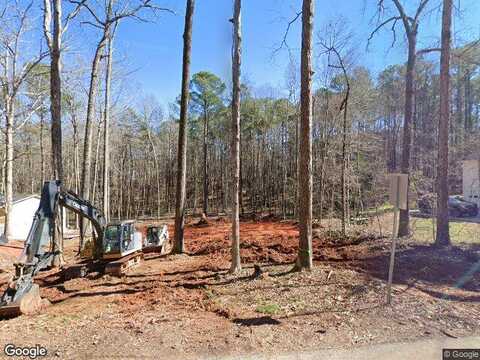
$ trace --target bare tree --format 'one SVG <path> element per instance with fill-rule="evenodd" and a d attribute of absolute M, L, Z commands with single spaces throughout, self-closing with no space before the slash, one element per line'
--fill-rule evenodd
<path fill-rule="evenodd" d="M 95 115 L 95 105 L 98 89 L 98 76 L 101 58 L 102 58 L 106 44 L 113 28 L 117 26 L 120 21 L 126 18 L 130 18 L 139 19 L 139 13 L 146 9 L 171 11 L 167 9 L 156 7 L 151 0 L 143 0 L 133 5 L 128 2 L 120 4 L 118 7 L 115 6 L 116 0 L 109 0 L 103 10 L 103 17 L 98 11 L 85 1 L 79 0 L 70 0 L 70 2 L 86 9 L 92 19 L 84 22 L 100 29 L 102 34 L 97 44 L 91 67 L 87 109 L 87 116 L 85 124 L 85 131 L 83 155 L 83 162 L 81 176 L 81 187 L 80 196 L 85 199 L 90 199 L 91 191 L 90 181 L 91 173 L 92 151 L 92 142 L 93 130 L 92 125 Z M 81 224 L 81 233 L 80 248 L 83 247 L 84 228 L 82 219 Z M 101 249 L 97 248 L 95 252 L 97 257 L 101 253 Z"/>
<path fill-rule="evenodd" d="M 110 161 L 110 127 L 111 87 L 112 64 L 113 60 L 113 42 L 115 33 L 116 25 L 109 32 L 107 36 L 107 61 L 105 79 L 105 90 L 104 113 L 103 149 L 103 203 L 103 211 L 106 218 L 108 221 L 110 218 L 110 192 L 109 183 Z"/>
<path fill-rule="evenodd" d="M 174 253 L 184 253 L 184 233 L 185 213 L 186 191 L 186 177 L 187 155 L 187 133 L 186 129 L 188 114 L 189 90 L 190 73 L 191 51 L 192 30 L 195 0 L 187 0 L 186 7 L 185 21 L 183 56 L 182 83 L 180 111 L 177 162 L 176 201 L 175 230 Z"/>
<path fill-rule="evenodd" d="M 351 89 L 350 79 L 347 71 L 346 54 L 344 54 L 346 45 L 351 38 L 349 34 L 345 36 L 341 36 L 335 27 L 332 27 L 332 32 L 329 37 L 328 41 L 321 40 L 320 44 L 324 49 L 324 53 L 328 54 L 328 66 L 339 70 L 343 79 L 342 89 L 343 95 L 339 110 L 342 114 L 342 126 L 341 177 L 341 191 L 342 213 L 342 234 L 346 236 L 346 228 L 349 221 L 349 206 L 348 195 L 347 176 L 349 153 L 349 138 L 350 128 L 348 118 L 349 101 Z M 333 62 L 331 58 L 333 56 Z"/>
<path fill-rule="evenodd" d="M 62 15 L 62 0 L 44 0 L 44 34 L 50 55 L 50 100 L 51 122 L 51 137 L 52 157 L 51 159 L 54 178 L 63 181 L 62 133 L 62 126 L 61 117 L 62 113 L 61 104 L 62 95 L 61 82 L 61 62 L 62 36 L 68 25 L 68 21 L 76 16 L 80 9 L 78 5 L 74 11 L 67 16 L 65 27 L 63 26 Z M 58 266 L 63 264 L 63 240 L 61 237 L 62 231 L 55 231 L 53 235 L 55 237 L 54 246 L 60 246 L 59 255 L 55 255 L 53 259 L 53 265 Z M 61 212 L 60 213 L 59 223 L 62 223 Z M 52 1 L 53 3 L 53 17 L 52 14 Z M 52 26 L 52 16 L 53 18 L 53 29 Z M 57 230 L 57 226 L 53 227 Z"/>
<path fill-rule="evenodd" d="M 63 25 L 62 14 L 62 0 L 44 0 L 44 19 L 43 26 L 44 34 L 50 55 L 50 90 L 51 126 L 52 164 L 52 168 L 54 173 L 54 177 L 59 180 L 63 179 L 62 142 L 61 111 L 61 63 L 62 37 L 68 26 L 68 22 L 76 16 L 80 10 L 80 6 L 77 5 L 73 11 L 68 15 L 65 21 L 65 26 Z M 52 25 L 52 18 L 53 20 L 53 28 Z"/>
<path fill-rule="evenodd" d="M 53 32 L 51 26 L 52 13 L 50 0 L 44 0 L 44 32 L 46 40 L 50 53 L 51 62 L 50 67 L 50 87 L 51 99 L 50 104 L 52 121 L 51 122 L 52 165 L 54 176 L 57 180 L 62 180 L 63 176 L 62 155 L 62 140 L 61 117 L 61 58 L 61 46 L 62 24 L 62 4 L 61 0 L 53 0 Z"/>
<path fill-rule="evenodd" d="M 301 111 L 300 132 L 299 155 L 299 176 L 298 180 L 299 194 L 299 246 L 296 266 L 299 270 L 312 268 L 312 186 L 313 181 L 312 176 L 312 135 L 311 131 L 312 125 L 312 78 L 313 74 L 312 65 L 312 42 L 314 11 L 314 0 L 303 0 L 302 15 L 302 39 L 301 62 Z"/>
<path fill-rule="evenodd" d="M 155 213 L 157 217 L 160 217 L 161 209 L 161 185 L 160 162 L 157 149 L 152 132 L 155 123 L 160 122 L 163 117 L 163 112 L 161 108 L 155 101 L 152 97 L 151 99 L 146 99 L 143 105 L 143 110 L 141 115 L 143 126 L 144 126 L 148 142 L 150 144 L 151 154 L 153 158 L 154 167 L 155 171 L 156 190 L 156 209 Z M 168 198 L 167 201 L 168 204 Z"/>
<path fill-rule="evenodd" d="M 413 16 L 409 16 L 406 11 L 400 0 L 391 0 L 399 14 L 383 19 L 385 9 L 385 0 L 377 0 L 379 24 L 370 35 L 369 41 L 382 28 L 391 23 L 391 28 L 395 43 L 396 37 L 396 25 L 400 20 L 403 24 L 408 44 L 408 56 L 406 72 L 404 117 L 401 173 L 410 174 L 411 132 L 411 126 L 413 117 L 414 93 L 414 82 L 415 66 L 417 55 L 417 38 L 420 18 L 430 0 L 420 0 L 419 4 Z M 399 232 L 399 236 L 405 236 L 409 234 L 409 208 L 400 211 Z"/>
<path fill-rule="evenodd" d="M 98 75 L 100 62 L 110 29 L 113 24 L 111 20 L 112 16 L 112 0 L 110 0 L 107 6 L 106 14 L 106 18 L 103 22 L 90 7 L 84 3 L 81 5 L 86 7 L 96 22 L 95 27 L 101 27 L 103 31 L 102 36 L 97 44 L 91 68 L 90 77 L 90 85 L 88 95 L 87 112 L 87 116 L 85 124 L 85 131 L 83 153 L 83 160 L 81 173 L 80 190 L 80 196 L 88 201 L 90 197 L 91 157 L 92 149 L 92 141 L 93 131 L 92 124 L 95 114 L 95 105 L 98 88 Z M 83 246 L 84 228 L 84 220 L 80 219 L 80 235 L 81 237 L 79 246 L 81 250 Z M 80 1 L 76 2 L 80 5 Z"/>
<path fill-rule="evenodd" d="M 441 45 L 440 74 L 440 105 L 438 141 L 437 186 L 437 223 L 436 240 L 435 244 L 438 246 L 446 246 L 450 245 L 449 225 L 448 199 L 449 193 L 448 185 L 449 137 L 450 97 L 450 64 L 451 42 L 452 4 L 453 0 L 443 0 L 442 28 Z"/>
<path fill-rule="evenodd" d="M 240 85 L 242 40 L 241 33 L 241 0 L 234 0 L 233 29 L 233 45 L 232 78 L 233 88 L 232 111 L 232 134 L 231 155 L 232 177 L 232 232 L 231 236 L 232 240 L 232 246 L 231 250 L 232 262 L 230 272 L 235 273 L 241 270 L 240 247 L 240 232 L 239 209 L 240 165 L 240 101 L 241 87 Z"/>
<path fill-rule="evenodd" d="M 5 240 L 8 241 L 11 233 L 11 209 L 13 201 L 13 190 L 14 132 L 24 125 L 41 105 L 38 101 L 34 101 L 23 111 L 17 112 L 18 100 L 22 87 L 32 72 L 47 54 L 42 52 L 36 56 L 29 56 L 24 41 L 25 36 L 30 26 L 29 21 L 33 0 L 23 7 L 17 3 L 7 5 L 0 13 L 5 15 L 0 26 L 0 66 L 1 70 L 0 77 L 0 84 L 2 91 L 1 111 L 5 119 L 5 169 L 4 173 L 5 193 L 5 221 L 4 232 Z M 22 120 L 16 124 L 16 119 Z"/>

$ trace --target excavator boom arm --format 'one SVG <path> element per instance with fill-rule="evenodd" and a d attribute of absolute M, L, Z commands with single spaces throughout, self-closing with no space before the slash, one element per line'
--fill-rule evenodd
<path fill-rule="evenodd" d="M 21 300 L 30 290 L 33 284 L 33 277 L 42 269 L 50 265 L 53 258 L 58 252 L 54 250 L 53 241 L 55 222 L 58 213 L 62 207 L 66 208 L 89 220 L 92 224 L 96 233 L 96 247 L 99 248 L 103 242 L 104 229 L 106 225 L 106 221 L 102 212 L 87 201 L 81 198 L 73 192 L 62 189 L 61 182 L 57 180 L 45 182 L 42 191 L 40 203 L 35 215 L 29 234 L 25 242 L 25 245 L 21 260 L 15 264 L 16 269 L 15 276 L 12 282 L 13 286 L 9 286 L 2 296 L 0 303 L 0 307 L 15 303 Z M 45 252 L 46 245 L 50 245 L 49 250 Z"/>

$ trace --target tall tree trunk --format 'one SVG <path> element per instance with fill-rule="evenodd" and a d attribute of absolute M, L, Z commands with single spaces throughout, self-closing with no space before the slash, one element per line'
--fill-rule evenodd
<path fill-rule="evenodd" d="M 62 25 L 62 0 L 53 0 L 53 31 L 50 33 L 50 20 L 51 16 L 50 5 L 50 0 L 45 0 L 45 35 L 49 47 L 51 63 L 50 64 L 50 92 L 51 124 L 51 153 L 52 169 L 54 178 L 63 182 L 62 134 L 61 113 L 61 49 Z M 58 255 L 54 255 L 52 264 L 55 266 L 60 266 L 64 263 L 63 256 L 63 244 L 62 231 L 59 231 L 60 227 L 54 224 L 53 243 L 53 252 L 58 251 Z M 63 222 L 63 213 L 60 211 L 55 221 Z"/>
<path fill-rule="evenodd" d="M 299 153 L 300 149 L 299 145 L 300 139 L 299 141 L 300 135 L 300 125 L 301 117 L 297 115 L 299 114 L 296 108 L 294 119 L 295 123 L 295 162 L 294 160 L 295 166 L 295 187 L 294 192 L 295 190 L 294 196 L 296 200 L 299 199 L 299 175 L 300 171 L 299 158 Z M 294 201 L 294 217 L 297 218 L 299 217 L 299 201 Z"/>
<path fill-rule="evenodd" d="M 465 95 L 464 114 L 465 120 L 464 118 L 464 123 L 466 124 L 465 128 L 468 129 L 469 134 L 471 130 L 473 125 L 472 122 L 472 95 L 471 97 L 472 87 L 471 78 L 472 74 L 471 74 L 470 70 L 467 70 L 465 76 L 464 83 L 465 81 L 465 87 L 464 91 Z"/>
<path fill-rule="evenodd" d="M 281 193 L 282 201 L 281 209 L 282 215 L 282 219 L 285 220 L 287 215 L 287 183 L 288 179 L 287 168 L 287 161 L 288 157 L 287 150 L 288 132 L 286 122 L 284 119 L 281 124 L 281 130 L 282 136 L 281 134 L 282 141 L 281 139 L 282 145 L 281 143 L 282 148 L 281 152 L 282 158 L 282 195 Z M 288 112 L 287 115 L 287 121 L 288 119 Z"/>
<path fill-rule="evenodd" d="M 449 101 L 450 73 L 450 58 L 451 36 L 452 6 L 453 0 L 444 0 L 443 2 L 441 47 L 440 74 L 440 110 L 439 123 L 438 142 L 437 183 L 437 228 L 435 245 L 440 246 L 446 246 L 450 245 L 448 204 L 448 196 L 449 192 L 448 185 L 448 152 L 450 105 Z"/>
<path fill-rule="evenodd" d="M 208 157 L 208 146 L 207 142 L 208 132 L 208 112 L 207 107 L 205 104 L 204 117 L 203 142 L 203 213 L 207 216 L 208 206 L 208 161 L 207 163 Z"/>
<path fill-rule="evenodd" d="M 410 174 L 410 163 L 411 141 L 411 126 L 413 114 L 414 92 L 414 77 L 416 58 L 416 29 L 412 29 L 408 34 L 408 57 L 406 74 L 405 97 L 404 122 L 403 133 L 401 172 L 405 174 Z M 399 232 L 399 236 L 407 236 L 409 233 L 409 217 L 408 200 L 407 203 L 407 210 L 400 210 Z"/>
<path fill-rule="evenodd" d="M 187 129 L 189 94 L 190 68 L 191 58 L 191 50 L 192 30 L 195 2 L 195 0 L 187 0 L 186 5 L 186 9 L 183 40 L 183 49 L 182 84 L 181 95 L 181 102 L 178 140 L 177 163 L 176 194 L 175 223 L 175 236 L 173 249 L 174 253 L 182 253 L 185 251 L 184 244 L 184 234 L 186 199 L 186 178 L 187 156 Z"/>
<path fill-rule="evenodd" d="M 349 221 L 349 217 L 348 213 L 349 207 L 348 195 L 347 178 L 348 156 L 348 116 L 348 105 L 349 89 L 347 91 L 343 105 L 343 118 L 342 141 L 342 158 L 341 179 L 341 183 L 342 193 L 341 197 L 342 201 L 342 232 L 343 236 L 346 236 L 346 228 Z"/>
<path fill-rule="evenodd" d="M 71 120 L 73 131 L 73 163 L 75 191 L 78 195 L 80 187 L 80 176 L 79 155 L 79 151 L 78 126 L 75 114 L 72 114 Z M 79 224 L 79 215 L 75 213 L 75 223 L 78 230 Z"/>
<path fill-rule="evenodd" d="M 44 157 L 45 159 L 44 150 L 44 133 L 43 135 L 44 128 L 44 124 L 45 120 L 44 117 L 45 116 L 43 111 L 41 111 L 40 116 L 40 127 L 39 131 L 40 131 L 39 137 L 40 157 L 40 177 L 41 175 L 40 188 L 42 187 L 45 180 L 45 168 Z"/>
<path fill-rule="evenodd" d="M 312 136 L 311 132 L 312 122 L 312 42 L 314 11 L 314 0 L 303 0 L 302 19 L 302 39 L 301 62 L 301 117 L 299 137 L 299 176 L 298 180 L 299 192 L 299 231 L 300 235 L 299 242 L 298 256 L 296 265 L 298 269 L 312 269 L 312 157 L 312 144 L 311 140 Z"/>
<path fill-rule="evenodd" d="M 157 194 L 156 199 L 157 199 L 156 204 L 156 215 L 159 219 L 161 211 L 161 188 L 160 173 L 158 157 L 157 152 L 150 129 L 147 124 L 147 135 L 152 151 L 153 158 L 154 162 L 155 173 L 156 183 L 157 188 L 156 191 Z M 168 193 L 168 181 L 165 187 L 167 195 Z M 166 201 L 168 209 L 168 196 Z M 169 162 L 167 159 L 166 163 L 168 164 Z"/>
<path fill-rule="evenodd" d="M 110 118 L 110 100 L 111 80 L 113 49 L 113 45 L 114 31 L 111 31 L 108 35 L 108 39 L 107 43 L 108 51 L 105 82 L 105 95 L 104 122 L 103 145 L 103 151 L 104 155 L 103 160 L 103 184 L 102 188 L 103 198 L 103 209 L 104 215 L 108 222 L 110 218 L 110 189 L 109 182 L 110 160 L 110 140 L 109 136 Z"/>
<path fill-rule="evenodd" d="M 83 160 L 81 176 L 81 186 L 80 197 L 86 200 L 90 199 L 91 164 L 92 146 L 92 137 L 93 133 L 92 122 L 94 121 L 95 113 L 95 103 L 98 90 L 98 77 L 99 65 L 105 44 L 106 40 L 105 33 L 98 44 L 95 53 L 92 63 L 92 67 L 90 77 L 90 84 L 87 108 L 87 116 L 85 126 L 85 131 L 83 155 Z M 80 222 L 80 233 L 81 237 L 80 242 L 80 248 L 83 248 L 84 226 L 85 228 L 83 217 Z M 95 257 L 99 257 L 101 253 L 100 244 L 96 244 L 97 248 L 95 250 Z"/>
<path fill-rule="evenodd" d="M 423 0 L 419 2 L 415 15 L 408 16 L 400 0 L 392 0 L 398 11 L 398 15 L 397 19 L 401 19 L 403 23 L 408 43 L 408 56 L 406 74 L 404 119 L 402 156 L 401 167 L 401 172 L 410 175 L 410 170 L 411 132 L 411 126 L 413 117 L 414 91 L 414 80 L 416 57 L 416 47 L 418 28 L 421 15 L 430 0 Z M 407 209 L 400 210 L 399 231 L 399 236 L 405 236 L 409 234 L 409 217 L 408 200 L 407 203 Z M 382 7 L 383 1 L 378 1 L 379 11 L 382 11 Z"/>
<path fill-rule="evenodd" d="M 13 201 L 13 162 L 14 158 L 13 137 L 13 128 L 15 112 L 14 100 L 12 98 L 8 97 L 5 104 L 6 116 L 5 143 L 5 152 L 6 150 L 5 165 L 5 213 L 4 236 L 7 243 L 10 239 L 11 235 L 11 213 Z"/>
<path fill-rule="evenodd" d="M 231 150 L 232 180 L 231 197 L 232 205 L 232 246 L 231 250 L 232 262 L 230 272 L 235 273 L 241 270 L 240 247 L 240 231 L 239 208 L 239 193 L 240 171 L 240 99 L 241 51 L 241 45 L 242 41 L 241 32 L 241 0 L 234 0 L 234 14 L 233 18 L 234 30 L 234 37 L 233 41 L 234 45 L 232 67 L 233 96 L 232 103 L 232 145 Z"/>
<path fill-rule="evenodd" d="M 241 127 L 241 123 L 240 125 L 240 167 L 239 172 L 240 170 L 239 187 L 239 199 L 240 211 L 243 216 L 244 212 L 243 193 L 243 183 L 244 185 L 243 178 L 243 160 L 241 155 L 242 153 L 242 144 Z"/>
<path fill-rule="evenodd" d="M 93 168 L 94 168 L 93 177 L 92 189 L 91 202 L 92 203 L 94 204 L 96 200 L 97 190 L 97 185 L 99 162 L 100 149 L 100 145 L 102 140 L 101 134 L 102 128 L 102 121 L 99 122 L 97 129 L 97 134 L 96 136 L 97 142 L 95 150 L 95 154 Z"/>
<path fill-rule="evenodd" d="M 61 106 L 61 47 L 62 25 L 62 0 L 53 0 L 53 33 L 50 51 L 51 64 L 50 69 L 50 84 L 51 106 L 51 135 L 52 157 L 52 169 L 55 179 L 62 181 L 63 179 L 62 141 Z"/>

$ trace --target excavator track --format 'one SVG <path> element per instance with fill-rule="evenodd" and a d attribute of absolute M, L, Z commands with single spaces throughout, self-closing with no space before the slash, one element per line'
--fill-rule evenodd
<path fill-rule="evenodd" d="M 105 266 L 105 274 L 116 276 L 121 276 L 125 274 L 127 270 L 133 267 L 138 266 L 144 257 L 144 253 L 140 251 L 111 262 L 108 262 Z"/>

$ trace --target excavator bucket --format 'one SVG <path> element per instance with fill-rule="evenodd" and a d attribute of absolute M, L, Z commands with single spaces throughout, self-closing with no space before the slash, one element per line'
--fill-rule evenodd
<path fill-rule="evenodd" d="M 37 284 L 33 284 L 30 289 L 26 292 L 18 299 L 14 302 L 1 306 L 0 307 L 0 319 L 13 318 L 22 315 L 22 314 L 31 315 L 39 312 L 46 308 L 50 304 L 47 299 L 42 299 L 40 296 L 39 287 Z"/>

